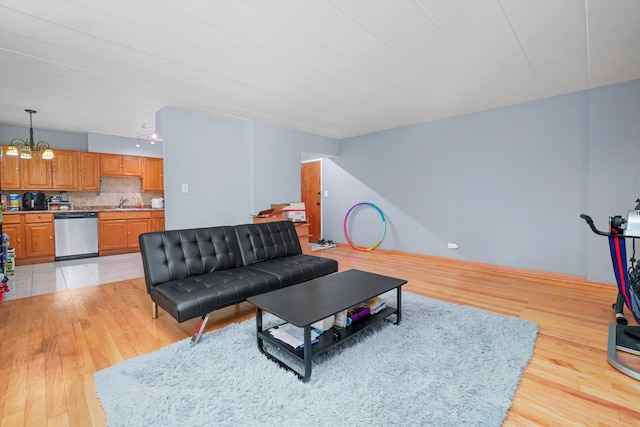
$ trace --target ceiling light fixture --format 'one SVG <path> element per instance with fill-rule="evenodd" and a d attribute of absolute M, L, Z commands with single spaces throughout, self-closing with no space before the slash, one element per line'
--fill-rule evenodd
<path fill-rule="evenodd" d="M 135 147 L 137 148 L 141 148 L 141 141 L 147 141 L 149 144 L 154 145 L 158 139 L 157 135 L 155 133 L 153 134 L 148 134 L 140 135 L 136 137 L 136 142 Z"/>
<path fill-rule="evenodd" d="M 49 160 L 54 158 L 54 152 L 50 147 L 48 142 L 44 141 L 34 142 L 33 134 L 32 115 L 38 112 L 34 110 L 27 109 L 25 110 L 30 116 L 30 130 L 29 137 L 26 141 L 18 138 L 13 139 L 7 149 L 6 155 L 11 156 L 19 156 L 23 159 L 31 159 L 35 153 L 35 155 L 39 155 L 42 159 Z"/>
<path fill-rule="evenodd" d="M 149 144 L 154 145 L 159 141 L 162 141 L 159 135 L 155 131 L 154 126 L 155 128 L 155 123 L 143 123 L 139 128 L 144 129 L 144 133 L 139 133 L 136 137 L 136 145 L 135 143 L 136 148 L 141 148 L 141 142 L 146 140 Z"/>

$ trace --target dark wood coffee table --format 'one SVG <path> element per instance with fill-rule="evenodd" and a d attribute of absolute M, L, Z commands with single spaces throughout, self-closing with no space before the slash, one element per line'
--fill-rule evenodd
<path fill-rule="evenodd" d="M 256 322 L 258 347 L 261 352 L 284 368 L 297 374 L 305 383 L 311 376 L 313 357 L 328 350 L 358 333 L 395 314 L 396 316 L 395 325 L 401 322 L 401 286 L 408 282 L 405 280 L 353 269 L 315 279 L 296 285 L 248 298 L 248 301 L 257 306 Z M 397 298 L 396 307 L 388 306 L 379 312 L 354 322 L 349 326 L 340 330 L 330 330 L 319 336 L 317 343 L 311 344 L 311 324 L 386 292 L 397 288 Z M 304 347 L 295 348 L 275 338 L 267 331 L 263 331 L 262 316 L 264 310 L 285 321 L 304 329 Z M 263 342 L 268 342 L 284 351 L 303 363 L 304 373 L 300 373 L 280 359 L 266 350 Z"/>

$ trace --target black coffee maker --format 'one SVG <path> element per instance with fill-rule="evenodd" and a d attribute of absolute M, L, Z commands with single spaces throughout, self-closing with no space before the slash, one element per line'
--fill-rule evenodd
<path fill-rule="evenodd" d="M 22 210 L 46 210 L 47 206 L 45 198 L 45 193 L 41 192 L 24 192 L 22 199 Z"/>

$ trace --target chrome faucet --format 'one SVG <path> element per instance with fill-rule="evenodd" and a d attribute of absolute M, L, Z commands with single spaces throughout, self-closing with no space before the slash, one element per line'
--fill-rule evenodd
<path fill-rule="evenodd" d="M 122 209 L 124 208 L 124 203 L 128 201 L 128 199 L 124 198 L 124 197 L 120 199 L 119 208 Z"/>

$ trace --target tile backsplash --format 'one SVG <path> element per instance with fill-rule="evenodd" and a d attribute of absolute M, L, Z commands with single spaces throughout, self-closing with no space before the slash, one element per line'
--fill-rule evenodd
<path fill-rule="evenodd" d="M 107 177 L 105 176 L 100 178 L 100 191 L 72 191 L 67 193 L 70 201 L 74 202 L 74 207 L 97 206 L 118 206 L 121 198 L 129 199 L 124 205 L 131 206 L 136 206 L 138 203 L 145 207 L 151 207 L 151 198 L 160 197 L 164 197 L 164 192 L 142 192 L 141 187 L 142 182 L 140 178 L 125 177 Z"/>
<path fill-rule="evenodd" d="M 100 191 L 67 191 L 68 200 L 73 202 L 74 208 L 91 207 L 97 206 L 106 207 L 118 207 L 121 197 L 129 200 L 124 204 L 127 206 L 135 206 L 140 204 L 144 207 L 151 207 L 151 199 L 157 197 L 164 197 L 164 192 L 142 192 L 141 187 L 142 183 L 141 178 L 131 177 L 112 177 L 104 176 L 100 178 Z M 21 198 L 25 190 L 4 190 L 2 194 L 19 193 Z M 60 194 L 60 191 L 44 191 L 46 198 Z"/>

